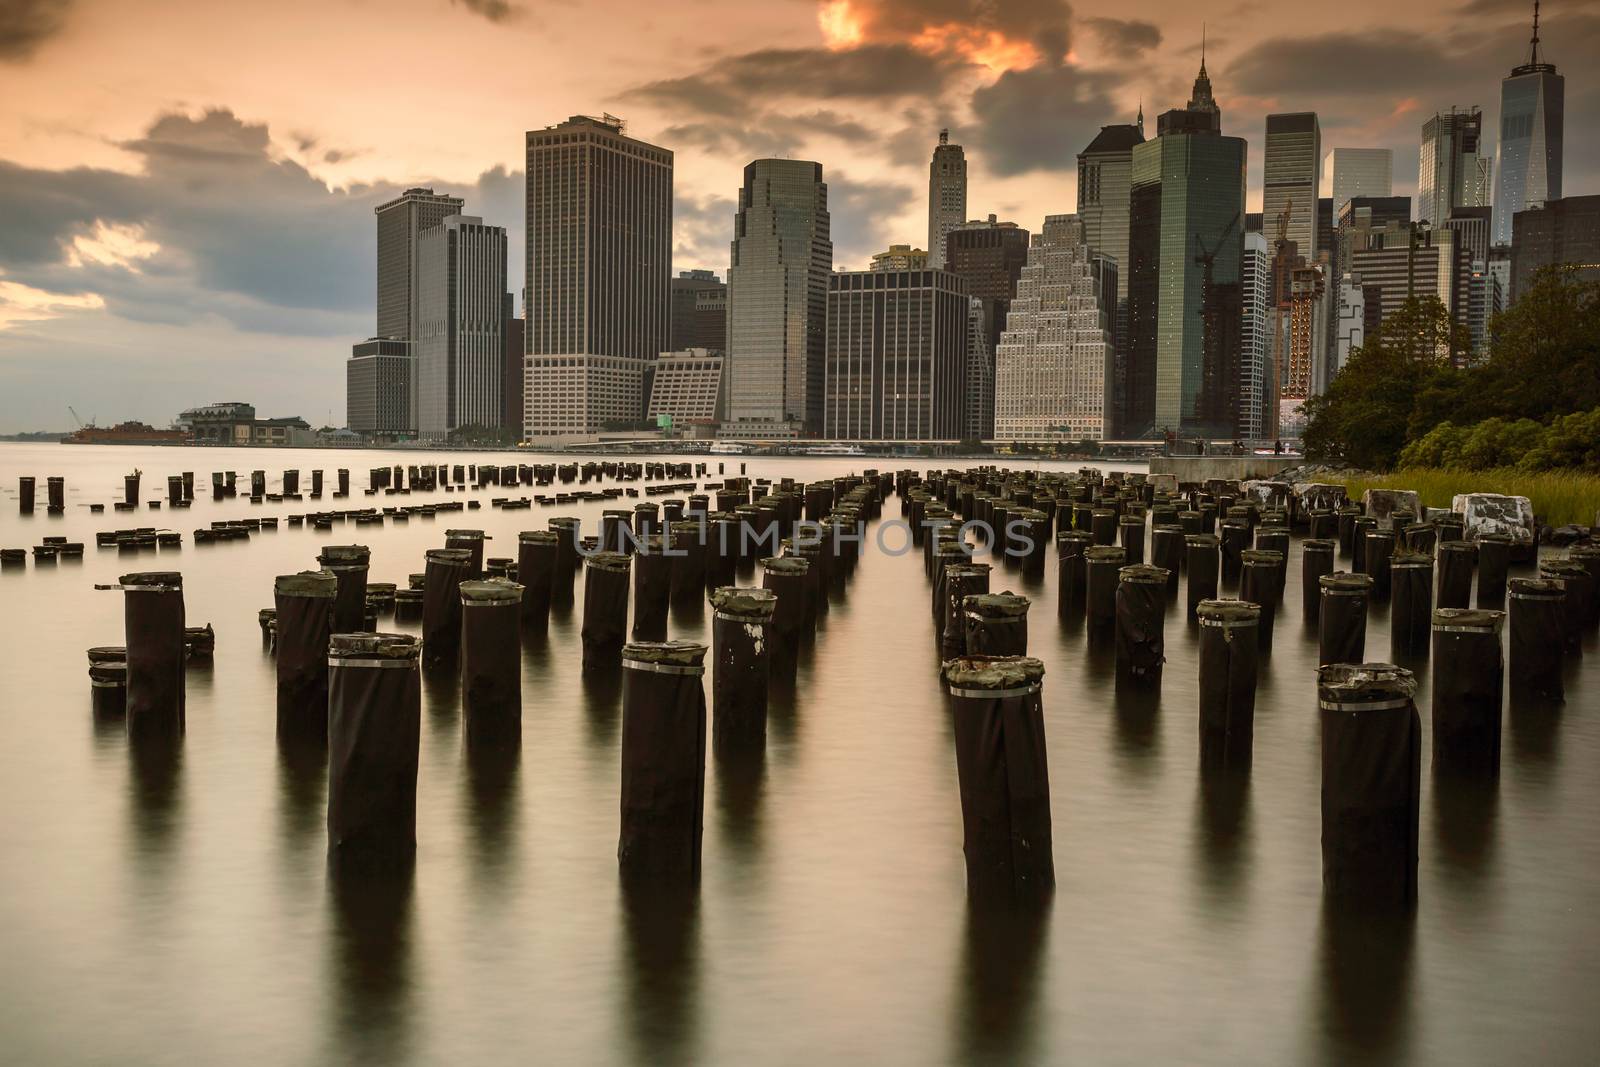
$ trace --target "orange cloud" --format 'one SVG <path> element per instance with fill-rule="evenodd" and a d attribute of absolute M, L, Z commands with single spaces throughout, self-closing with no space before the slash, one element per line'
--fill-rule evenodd
<path fill-rule="evenodd" d="M 822 0 L 816 17 L 826 48 L 840 52 L 868 44 L 902 44 L 932 56 L 957 58 L 999 74 L 1036 65 L 1047 51 L 1064 51 L 1067 38 L 1067 7 L 1045 1 L 1028 14 L 1009 13 L 985 0 L 948 0 L 928 6 L 936 11 L 925 11 L 920 4 L 903 0 Z"/>

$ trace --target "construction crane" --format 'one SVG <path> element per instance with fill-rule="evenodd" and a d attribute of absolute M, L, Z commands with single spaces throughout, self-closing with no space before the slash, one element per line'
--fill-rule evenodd
<path fill-rule="evenodd" d="M 81 418 L 72 406 L 69 403 L 68 408 L 70 413 L 79 429 L 84 428 L 84 424 Z"/>

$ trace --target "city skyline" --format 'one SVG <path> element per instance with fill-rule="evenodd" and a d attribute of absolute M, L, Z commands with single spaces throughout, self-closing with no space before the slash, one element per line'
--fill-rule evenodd
<path fill-rule="evenodd" d="M 0 180 L 21 220 L 0 236 L 0 357 L 14 386 L 0 402 L 0 430 L 62 427 L 68 401 L 87 417 L 167 420 L 177 408 L 217 398 L 219 356 L 237 364 L 224 380 L 267 410 L 297 410 L 314 422 L 342 423 L 342 360 L 352 341 L 372 333 L 371 209 L 413 185 L 431 185 L 511 234 L 509 290 L 522 292 L 521 136 L 570 114 L 614 111 L 628 118 L 631 132 L 678 154 L 672 270 L 726 270 L 738 170 L 769 153 L 819 160 L 827 170 L 837 269 L 860 267 L 890 243 L 922 243 L 928 159 L 944 125 L 968 155 L 968 216 L 995 213 L 1027 227 L 1077 208 L 1075 158 L 1101 127 L 1181 105 L 1198 59 L 1200 27 L 1165 3 L 1111 12 L 1086 6 L 834 2 L 752 11 L 708 5 L 722 20 L 650 13 L 654 31 L 585 63 L 586 80 L 486 69 L 507 48 L 556 52 L 582 29 L 575 10 L 528 4 L 401 4 L 383 26 L 366 22 L 397 58 L 425 52 L 438 61 L 417 84 L 352 88 L 361 60 L 319 61 L 353 13 L 343 8 L 282 7 L 269 28 L 231 11 L 231 34 L 253 41 L 248 63 L 191 47 L 212 16 L 191 5 L 9 4 L 0 28 L 0 89 L 19 104 L 0 120 Z M 1414 193 L 1418 135 L 1425 115 L 1478 105 L 1493 152 L 1501 77 L 1526 58 L 1529 4 L 1478 0 L 1384 17 L 1391 30 L 1449 19 L 1448 55 L 1425 71 L 1363 41 L 1368 30 L 1341 34 L 1269 25 L 1241 10 L 1208 13 L 1208 61 L 1230 134 L 1251 142 L 1247 205 L 1261 207 L 1265 114 L 1301 110 L 1318 113 L 1324 153 L 1339 146 L 1394 149 L 1396 194 Z M 1600 37 L 1600 6 L 1571 2 L 1543 7 L 1543 53 L 1568 75 L 1568 110 L 1579 116 L 1596 91 L 1577 62 Z M 1600 153 L 1575 137 L 1564 161 L 1568 196 L 1594 190 Z M 133 16 L 150 46 L 136 55 L 122 47 Z M 294 86 L 265 75 L 288 64 L 305 75 Z M 482 51 L 469 60 L 443 54 L 465 42 Z"/>

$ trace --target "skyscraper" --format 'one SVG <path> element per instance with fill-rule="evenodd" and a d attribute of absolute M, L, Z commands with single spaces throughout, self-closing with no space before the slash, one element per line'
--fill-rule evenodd
<path fill-rule="evenodd" d="M 526 278 L 525 333 L 528 362 L 525 392 L 527 434 L 594 433 L 609 423 L 642 419 L 644 411 L 643 368 L 666 348 L 669 337 L 673 152 L 627 136 L 620 119 L 575 116 L 563 123 L 526 134 Z"/>
<path fill-rule="evenodd" d="M 1322 187 L 1331 196 L 1333 218 L 1337 218 L 1344 205 L 1355 197 L 1388 197 L 1392 195 L 1393 179 L 1393 151 L 1386 148 L 1333 148 L 1323 160 Z"/>
<path fill-rule="evenodd" d="M 1484 155 L 1481 112 L 1476 106 L 1466 110 L 1452 109 L 1429 118 L 1423 125 L 1419 165 L 1417 216 L 1419 220 L 1434 224 L 1442 223 L 1455 208 L 1488 206 L 1490 202 L 1492 161 Z"/>
<path fill-rule="evenodd" d="M 1169 431 L 1230 439 L 1238 435 L 1242 301 L 1240 267 L 1243 249 L 1246 141 L 1221 135 L 1221 118 L 1203 62 L 1187 108 L 1170 110 L 1158 118 L 1158 136 L 1133 148 L 1129 266 L 1129 311 L 1128 436 L 1158 436 Z"/>
<path fill-rule="evenodd" d="M 945 270 L 917 270 L 844 272 L 831 274 L 827 299 L 825 437 L 852 440 L 954 440 L 961 437 L 969 303 L 963 280 Z"/>
<path fill-rule="evenodd" d="M 710 270 L 681 271 L 671 282 L 671 319 L 670 344 L 672 352 L 700 347 L 720 354 L 726 347 L 726 330 L 727 285 Z"/>
<path fill-rule="evenodd" d="M 969 338 L 969 358 L 966 385 L 964 438 L 991 438 L 994 424 L 994 356 L 1028 254 L 1029 232 L 1010 222 L 999 222 L 993 214 L 986 219 L 969 221 L 946 234 L 946 268 L 965 279 L 970 298 L 981 306 L 972 313 L 982 332 Z"/>
<path fill-rule="evenodd" d="M 762 158 L 746 165 L 737 211 L 728 280 L 728 416 L 723 432 L 740 436 L 779 436 L 816 435 L 823 430 L 827 298 L 832 259 L 827 191 L 820 162 Z"/>
<path fill-rule="evenodd" d="M 442 441 L 462 426 L 497 427 L 502 419 L 502 377 L 505 344 L 506 260 L 507 239 L 504 227 L 485 225 L 479 217 L 454 215 L 422 233 L 418 243 L 419 330 L 415 345 L 417 360 L 418 434 L 423 440 Z"/>
<path fill-rule="evenodd" d="M 944 235 L 967 219 L 967 193 L 966 164 L 963 147 L 949 143 L 949 130 L 940 130 L 938 145 L 935 149 L 930 164 L 928 211 L 928 243 L 929 267 L 939 268 L 944 265 Z"/>
<path fill-rule="evenodd" d="M 418 314 L 416 289 L 418 241 L 422 232 L 438 225 L 446 217 L 460 214 L 465 202 L 461 198 L 435 194 L 433 188 L 410 188 L 398 197 L 375 208 L 377 227 L 376 337 L 409 340 L 415 337 Z"/>
<path fill-rule="evenodd" d="M 1517 299 L 1527 292 L 1539 270 L 1548 267 L 1564 267 L 1569 275 L 1581 280 L 1600 280 L 1600 195 L 1587 195 L 1549 201 L 1541 208 L 1520 212 L 1515 222 L 1511 258 L 1511 298 Z"/>
<path fill-rule="evenodd" d="M 347 427 L 356 432 L 373 437 L 404 438 L 414 433 L 415 424 L 411 414 L 412 377 L 415 362 L 411 350 L 411 342 L 386 338 L 370 338 L 353 346 L 351 358 L 347 362 Z"/>
<path fill-rule="evenodd" d="M 1288 239 L 1294 242 L 1301 255 L 1310 260 L 1314 258 L 1318 244 L 1318 200 L 1320 196 L 1320 167 L 1321 151 L 1320 128 L 1315 112 L 1269 114 L 1266 119 L 1263 207 L 1265 229 L 1272 234 L 1286 214 Z"/>
<path fill-rule="evenodd" d="M 1055 441 L 1102 440 L 1108 436 L 1114 350 L 1111 327 L 1114 304 L 1116 264 L 1087 245 L 1082 221 L 1071 215 L 1046 216 L 1042 232 L 1034 236 L 995 358 L 995 439 L 1003 441 Z"/>
<path fill-rule="evenodd" d="M 876 271 L 898 271 L 927 269 L 929 265 L 929 253 L 922 249 L 917 249 L 905 244 L 892 245 L 885 251 L 874 254 L 871 258 L 870 269 Z"/>
<path fill-rule="evenodd" d="M 1241 292 L 1243 309 L 1241 331 L 1239 426 L 1238 436 L 1245 440 L 1259 441 L 1266 437 L 1267 410 L 1276 410 L 1276 396 L 1269 394 L 1270 375 L 1267 366 L 1271 349 L 1269 341 L 1273 318 L 1271 303 L 1271 261 L 1265 236 L 1258 232 L 1245 234 L 1241 270 Z"/>
<path fill-rule="evenodd" d="M 1539 3 L 1535 0 L 1529 61 L 1514 68 L 1502 82 L 1499 140 L 1495 151 L 1493 244 L 1503 246 L 1512 244 L 1515 213 L 1561 197 L 1564 127 L 1564 79 L 1553 64 L 1540 61 Z"/>
<path fill-rule="evenodd" d="M 1129 232 L 1132 150 L 1145 141 L 1142 107 L 1136 123 L 1105 126 L 1077 158 L 1077 212 L 1083 223 L 1089 247 L 1115 261 L 1118 266 L 1118 289 L 1113 324 L 1115 355 L 1113 381 L 1113 433 L 1123 433 L 1120 425 L 1126 406 L 1129 336 L 1128 326 Z"/>

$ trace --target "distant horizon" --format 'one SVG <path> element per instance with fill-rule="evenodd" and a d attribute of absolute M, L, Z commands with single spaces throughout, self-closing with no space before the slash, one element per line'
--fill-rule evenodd
<path fill-rule="evenodd" d="M 670 273 L 705 268 L 725 278 L 739 173 L 749 160 L 774 154 L 820 161 L 828 184 L 836 269 L 857 269 L 890 244 L 925 245 L 928 159 L 943 127 L 967 150 L 970 218 L 994 215 L 1036 232 L 1045 216 L 1076 209 L 1075 158 L 1102 125 L 1132 122 L 1142 107 L 1150 136 L 1160 113 L 1183 104 L 1200 61 L 1199 14 L 1162 0 L 1130 6 L 890 0 L 831 0 L 751 7 L 713 0 L 684 9 L 639 8 L 629 0 L 570 6 L 524 0 L 401 0 L 383 7 L 294 3 L 265 8 L 94 0 L 20 0 L 0 13 L 0 91 L 13 104 L 0 119 L 0 185 L 9 215 L 0 242 L 0 433 L 28 431 L 66 419 L 67 404 L 107 425 L 133 419 L 164 427 L 180 411 L 226 391 L 268 413 L 343 425 L 343 364 L 352 344 L 373 333 L 374 205 L 413 185 L 465 197 L 465 212 L 509 231 L 508 289 L 522 290 L 523 135 L 578 114 L 615 113 L 632 135 L 675 151 L 674 255 Z M 1432 112 L 1477 105 L 1496 131 L 1500 80 L 1527 57 L 1531 3 L 1479 0 L 1400 9 L 1360 0 L 1341 10 L 1358 32 L 1294 26 L 1250 4 L 1205 14 L 1206 62 L 1228 133 L 1250 141 L 1248 209 L 1260 211 L 1263 126 L 1267 113 L 1312 110 L 1320 117 L 1324 155 L 1338 146 L 1393 149 L 1396 195 L 1414 195 L 1421 122 Z M 1542 55 L 1565 75 L 1573 132 L 1600 101 L 1600 87 L 1582 57 L 1600 53 L 1600 3 L 1545 3 Z M 1579 135 L 1567 139 L 1565 195 L 1600 192 L 1600 145 Z M 210 45 L 247 39 L 248 54 Z"/>

